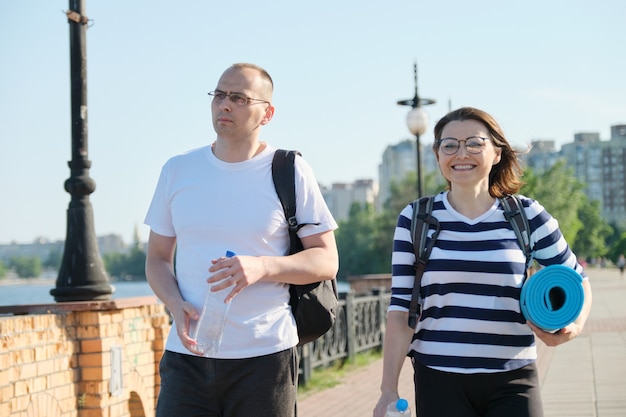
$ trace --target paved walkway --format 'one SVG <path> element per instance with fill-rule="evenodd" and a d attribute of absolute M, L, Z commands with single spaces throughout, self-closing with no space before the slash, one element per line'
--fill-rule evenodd
<path fill-rule="evenodd" d="M 578 338 L 555 348 L 549 348 L 544 345 L 539 346 L 538 366 L 541 380 L 545 417 L 626 417 L 626 276 L 622 279 L 616 269 L 598 269 L 590 268 L 587 272 L 590 277 L 593 294 L 592 310 L 584 331 Z M 351 374 L 343 383 L 335 387 L 310 396 L 298 402 L 299 417 L 324 417 L 328 416 L 357 417 L 371 416 L 373 408 L 379 397 L 379 386 L 382 373 L 382 359 Z M 400 376 L 400 395 L 408 400 L 413 409 L 414 400 L 411 363 L 407 360 Z"/>

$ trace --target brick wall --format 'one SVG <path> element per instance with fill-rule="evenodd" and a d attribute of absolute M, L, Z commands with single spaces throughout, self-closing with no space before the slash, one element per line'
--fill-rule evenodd
<path fill-rule="evenodd" d="M 170 326 L 168 314 L 154 296 L 105 301 L 60 303 L 44 305 L 0 307 L 0 417 L 153 417 L 159 387 L 158 366 Z"/>
<path fill-rule="evenodd" d="M 369 294 L 373 291 L 383 290 L 388 292 L 391 288 L 391 274 L 369 274 L 367 275 L 361 275 L 349 276 L 347 279 L 350 285 L 351 290 L 357 295 Z"/>

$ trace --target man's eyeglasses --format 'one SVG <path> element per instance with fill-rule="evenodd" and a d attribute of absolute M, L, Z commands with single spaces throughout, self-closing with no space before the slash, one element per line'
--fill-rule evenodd
<path fill-rule="evenodd" d="M 444 154 L 449 155 L 453 155 L 458 151 L 460 147 L 460 143 L 463 142 L 465 149 L 468 153 L 474 154 L 478 154 L 482 152 L 483 148 L 486 146 L 485 141 L 489 139 L 487 138 L 477 136 L 473 136 L 463 140 L 459 140 L 455 138 L 443 138 L 438 141 L 439 148 Z"/>
<path fill-rule="evenodd" d="M 242 106 L 249 104 L 253 101 L 256 101 L 265 103 L 270 104 L 270 102 L 265 100 L 248 97 L 242 94 L 238 93 L 228 93 L 220 91 L 212 91 L 207 94 L 213 97 L 213 102 L 219 102 L 223 101 L 227 96 L 231 102 L 237 105 Z"/>

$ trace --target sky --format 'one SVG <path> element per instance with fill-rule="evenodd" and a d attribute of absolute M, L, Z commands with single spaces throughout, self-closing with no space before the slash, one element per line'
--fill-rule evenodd
<path fill-rule="evenodd" d="M 575 133 L 596 132 L 608 140 L 611 126 L 626 123 L 626 24 L 626 3 L 622 0 L 528 0 L 524 2 L 487 1 L 321 0 L 314 2 L 282 1 L 158 1 L 84 0 L 90 24 L 87 33 L 88 158 L 93 162 L 89 174 L 97 186 L 91 197 L 96 235 L 117 234 L 130 244 L 136 228 L 144 241 L 150 230 L 142 223 L 162 166 L 169 157 L 212 142 L 215 137 L 211 121 L 209 92 L 227 67 L 236 62 L 252 62 L 267 69 L 275 81 L 275 118 L 261 131 L 261 138 L 274 146 L 299 150 L 315 171 L 318 181 L 325 186 L 369 178 L 376 180 L 385 147 L 412 138 L 404 121 L 410 108 L 396 103 L 414 96 L 413 64 L 417 61 L 419 95 L 437 102 L 424 108 L 431 120 L 421 142 L 432 144 L 432 126 L 451 109 L 469 105 L 488 111 L 498 120 L 510 142 L 522 148 L 537 138 L 555 140 L 558 145 L 572 141 Z M 71 143 L 69 26 L 64 12 L 69 8 L 69 0 L 0 0 L 0 243 L 32 243 L 35 239 L 62 240 L 66 235 L 66 213 L 71 197 L 63 188 L 70 175 Z"/>

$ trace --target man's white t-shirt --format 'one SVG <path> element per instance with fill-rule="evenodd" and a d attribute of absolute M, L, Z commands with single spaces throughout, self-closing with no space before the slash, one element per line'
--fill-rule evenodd
<path fill-rule="evenodd" d="M 170 158 L 163 167 L 145 222 L 155 234 L 177 238 L 175 266 L 178 283 L 182 296 L 200 311 L 209 285 L 206 280 L 211 275 L 208 271 L 212 259 L 222 257 L 228 249 L 238 255 L 257 256 L 279 256 L 287 254 L 289 247 L 288 231 L 284 213 L 273 184 L 271 166 L 275 149 L 267 145 L 264 151 L 249 160 L 237 163 L 228 163 L 215 158 L 210 145 Z M 258 282 L 241 291 L 231 302 L 220 349 L 216 358 L 245 358 L 275 353 L 296 345 L 298 341 L 296 325 L 289 305 L 288 285 L 276 282 Z M 302 158 L 298 157 L 295 164 L 297 219 L 299 223 L 321 223 L 303 227 L 298 234 L 303 237 L 336 229 L 337 225 L 324 200 L 311 168 Z M 174 324 L 167 339 L 166 349 L 177 353 L 193 354 L 182 345 Z"/>

